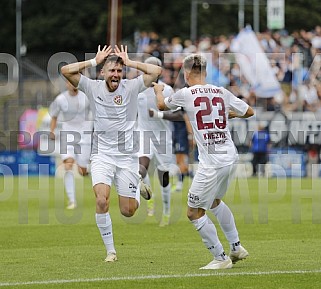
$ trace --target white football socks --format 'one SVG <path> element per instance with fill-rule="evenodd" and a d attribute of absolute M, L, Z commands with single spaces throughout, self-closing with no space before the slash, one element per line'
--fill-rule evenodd
<path fill-rule="evenodd" d="M 112 226 L 112 222 L 109 213 L 104 213 L 102 214 L 96 213 L 96 223 L 99 230 L 106 249 L 106 253 L 112 252 L 116 252 L 115 250 L 113 237 Z"/>
<path fill-rule="evenodd" d="M 162 187 L 161 185 L 161 190 L 163 205 L 163 215 L 170 215 L 170 210 L 171 194 L 171 190 L 170 185 L 169 183 L 166 187 Z"/>
<path fill-rule="evenodd" d="M 67 170 L 66 172 L 65 170 L 64 181 L 65 189 L 68 199 L 70 203 L 76 203 L 75 192 L 75 181 L 73 172 L 71 170 Z"/>
<path fill-rule="evenodd" d="M 200 218 L 196 220 L 191 221 L 201 236 L 204 244 L 208 249 L 214 257 L 215 259 L 220 260 L 225 260 L 226 258 L 223 247 L 221 243 L 218 238 L 217 232 L 215 226 L 211 220 L 210 220 L 206 214 Z"/>
<path fill-rule="evenodd" d="M 239 243 L 239 237 L 238 232 L 236 228 L 234 217 L 231 211 L 227 205 L 222 201 L 221 201 L 219 205 L 216 207 L 210 210 L 215 216 L 217 219 L 224 234 L 230 245 L 231 249 L 231 250 L 235 249 L 235 244 Z"/>

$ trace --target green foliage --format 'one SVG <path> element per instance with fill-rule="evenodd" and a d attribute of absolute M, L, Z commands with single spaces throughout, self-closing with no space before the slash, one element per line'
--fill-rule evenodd
<path fill-rule="evenodd" d="M 44 1 L 34 4 L 31 0 L 24 8 L 24 26 L 23 37 L 28 46 L 29 50 L 35 52 L 51 52 L 66 51 L 70 52 L 77 51 L 85 51 L 92 50 L 98 43 L 105 42 L 107 31 L 107 2 L 102 0 L 96 1 L 69 1 L 57 0 L 52 2 L 48 1 Z"/>
<path fill-rule="evenodd" d="M 16 33 L 15 28 L 15 1 L 11 0 L 10 1 L 2 0 L 0 2 L 1 7 L 0 12 L 0 22 L 1 20 L 0 29 L 0 53 L 5 52 L 10 52 L 15 55 L 15 38 Z"/>
<path fill-rule="evenodd" d="M 106 42 L 108 13 L 108 0 L 83 1 L 71 0 L 67 1 L 59 0 L 52 1 L 22 0 L 22 42 L 27 45 L 28 53 L 51 53 L 63 51 L 74 52 L 94 52 L 97 44 Z M 174 36 L 179 36 L 183 39 L 190 38 L 191 4 L 191 0 L 164 0 L 160 1 L 140 0 L 122 0 L 122 35 L 124 40 L 134 42 L 134 31 L 156 31 L 162 37 L 170 38 Z M 233 34 L 238 32 L 238 4 L 222 4 L 224 1 L 217 1 L 221 4 L 210 4 L 207 8 L 200 4 L 197 5 L 198 13 L 198 24 L 197 28 L 198 36 L 206 35 L 217 36 L 223 34 Z M 309 30 L 321 23 L 321 7 L 318 0 L 298 0 L 292 1 L 286 0 L 285 5 L 285 18 L 286 28 L 290 33 L 294 30 L 303 29 Z M 2 24 L 0 28 L 0 51 L 15 54 L 15 0 L 1 0 L 0 18 Z M 265 1 L 260 1 L 260 30 L 266 29 L 266 12 Z M 246 1 L 245 10 L 245 23 L 253 24 L 253 6 Z"/>

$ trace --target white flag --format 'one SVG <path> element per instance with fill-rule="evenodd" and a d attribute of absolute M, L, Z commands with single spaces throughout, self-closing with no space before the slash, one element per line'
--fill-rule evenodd
<path fill-rule="evenodd" d="M 250 84 L 255 93 L 257 97 L 265 98 L 269 98 L 274 96 L 282 90 L 267 57 L 260 45 L 258 40 L 255 34 L 250 27 L 246 27 L 240 32 L 232 42 L 231 47 L 232 52 L 236 53 L 235 55 L 237 63 L 239 64 L 240 68 L 242 74 Z"/>

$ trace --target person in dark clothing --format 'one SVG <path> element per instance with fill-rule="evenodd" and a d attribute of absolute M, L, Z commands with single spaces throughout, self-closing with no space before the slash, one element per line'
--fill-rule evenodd
<path fill-rule="evenodd" d="M 253 135 L 251 143 L 251 150 L 253 154 L 252 164 L 253 168 L 253 176 L 260 175 L 264 175 L 265 171 L 265 164 L 267 163 L 268 159 L 268 155 L 270 144 L 270 135 L 268 130 L 267 127 L 263 126 L 264 125 L 259 124 L 258 129 Z"/>

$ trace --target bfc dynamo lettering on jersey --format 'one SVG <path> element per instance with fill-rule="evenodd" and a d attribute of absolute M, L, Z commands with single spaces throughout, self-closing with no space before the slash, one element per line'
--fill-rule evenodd
<path fill-rule="evenodd" d="M 238 158 L 237 151 L 230 134 L 228 126 L 228 114 L 230 109 L 242 115 L 246 113 L 248 105 L 223 87 L 217 87 L 210 84 L 204 85 L 197 85 L 186 88 L 182 88 L 173 95 L 165 99 L 165 105 L 171 109 L 179 107 L 183 107 L 187 114 L 192 126 L 194 135 L 199 151 L 199 159 L 201 164 L 217 167 L 223 167 L 235 163 Z"/>

